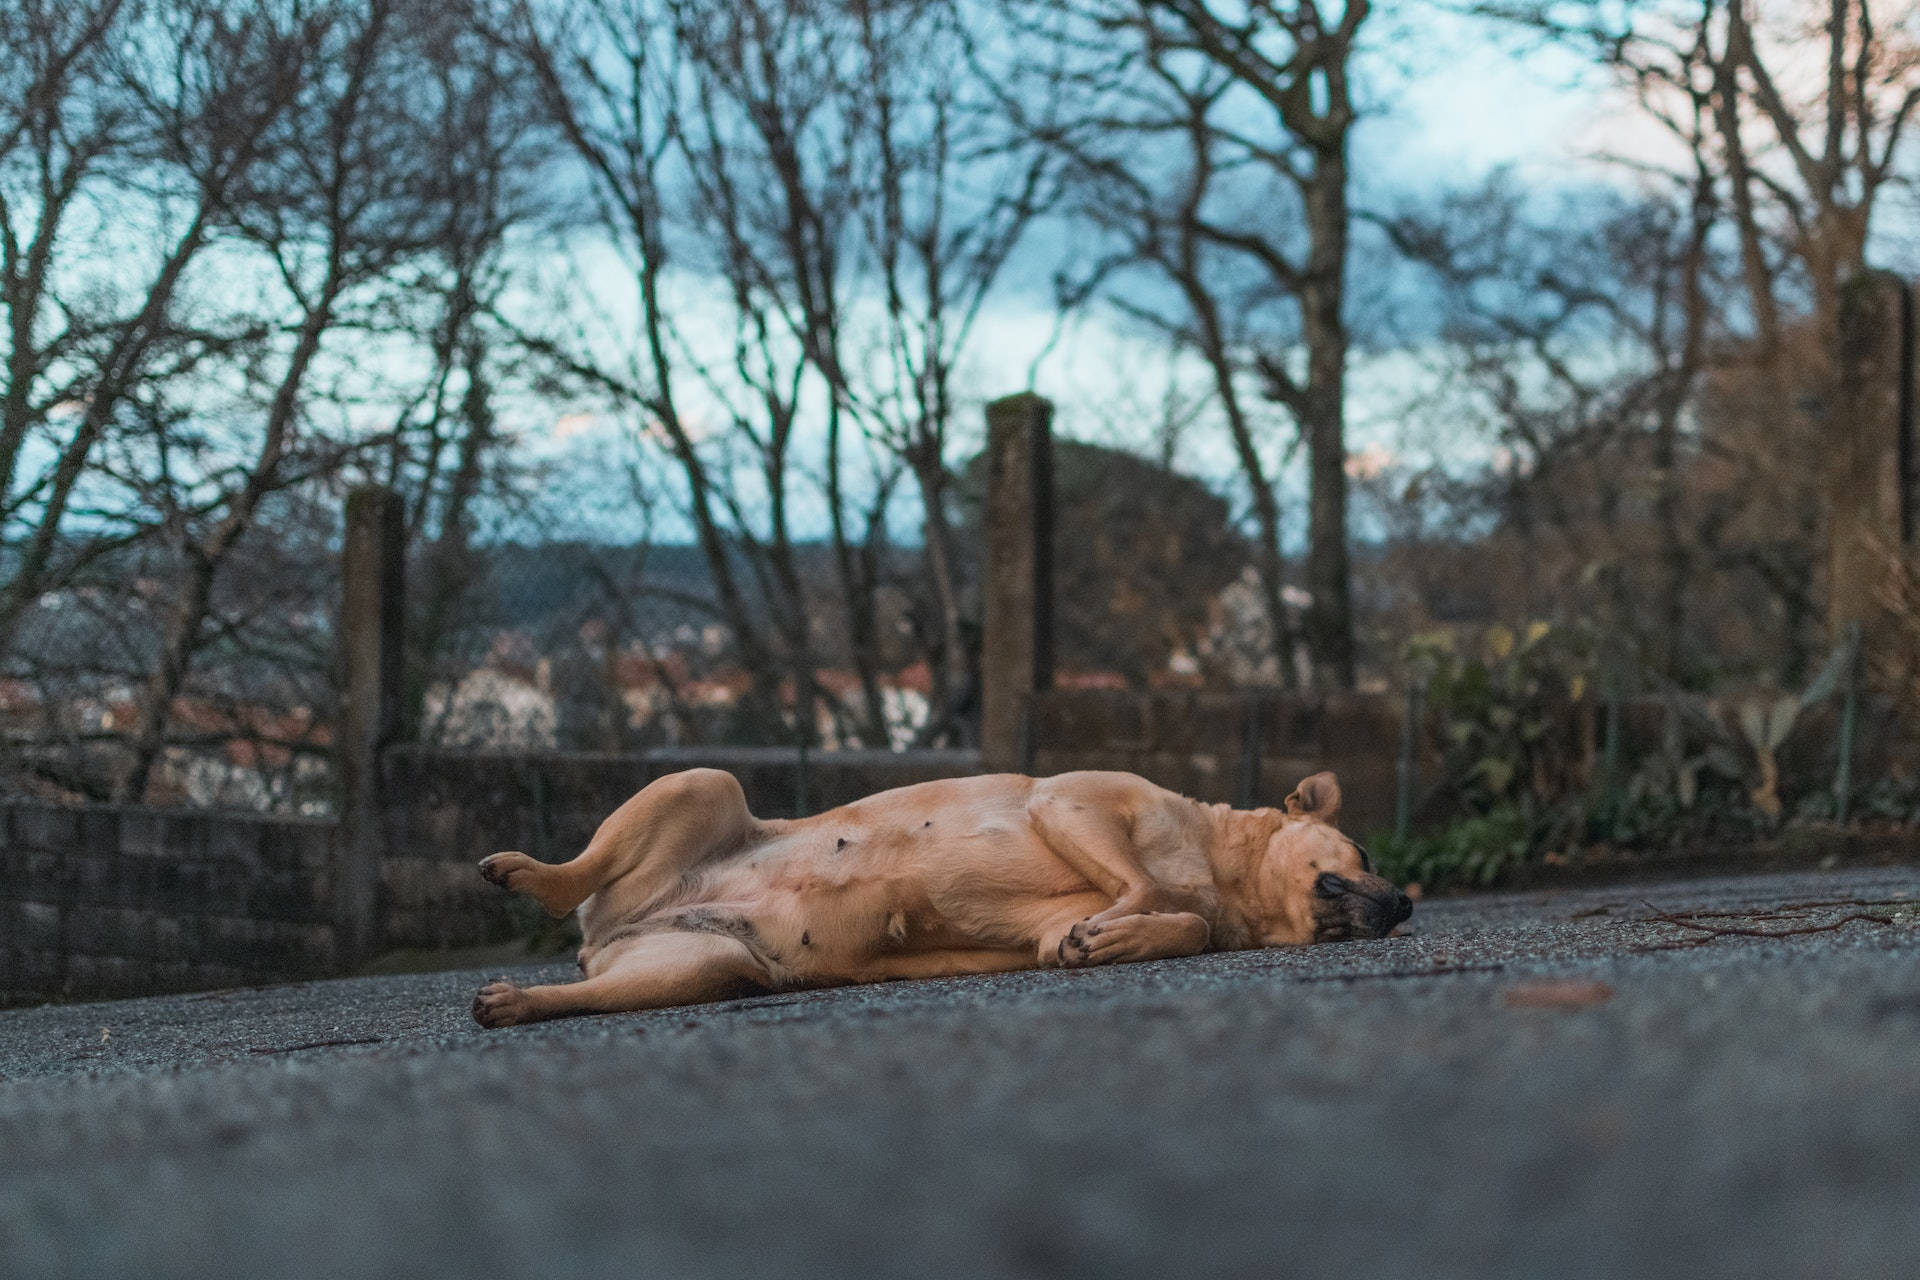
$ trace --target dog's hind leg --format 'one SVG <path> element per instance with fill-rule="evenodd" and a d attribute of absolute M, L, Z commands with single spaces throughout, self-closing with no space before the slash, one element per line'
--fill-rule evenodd
<path fill-rule="evenodd" d="M 545 864 L 517 851 L 494 854 L 480 862 L 481 875 L 490 881 L 533 898 L 552 916 L 563 917 L 605 886 L 631 878 L 621 897 L 643 901 L 669 889 L 687 869 L 739 847 L 756 826 L 738 781 L 730 774 L 718 769 L 694 769 L 660 777 L 628 800 L 602 823 L 583 852 L 567 863 Z"/>
<path fill-rule="evenodd" d="M 597 973 L 579 982 L 521 988 L 503 981 L 484 986 L 471 1005 L 474 1020 L 488 1029 L 581 1014 L 633 1011 L 717 1000 L 755 988 L 765 977 L 746 946 L 737 939 L 705 933 L 661 932 L 633 939 Z"/>

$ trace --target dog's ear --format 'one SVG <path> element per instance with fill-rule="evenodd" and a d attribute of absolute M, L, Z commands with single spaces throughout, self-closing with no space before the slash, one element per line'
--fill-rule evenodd
<path fill-rule="evenodd" d="M 1331 772 L 1322 772 L 1304 779 L 1284 801 L 1284 808 L 1288 814 L 1330 823 L 1337 818 L 1341 803 L 1341 793 L 1336 776 Z"/>

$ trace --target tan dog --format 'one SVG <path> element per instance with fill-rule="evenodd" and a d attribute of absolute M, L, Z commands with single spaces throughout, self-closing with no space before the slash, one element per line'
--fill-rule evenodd
<path fill-rule="evenodd" d="M 566 864 L 542 864 L 517 851 L 494 854 L 479 865 L 487 880 L 532 897 L 555 917 L 579 909 L 581 982 L 523 989 L 500 981 L 481 989 L 472 1006 L 475 1019 L 488 1028 L 568 1015 L 695 1003 L 753 991 L 778 991 L 892 979 L 1112 963 L 1272 945 L 1383 936 L 1411 913 L 1406 895 L 1373 873 L 1363 850 L 1335 829 L 1341 793 L 1330 772 L 1305 779 L 1280 809 L 1237 810 L 1188 800 L 1129 773 L 1080 772 L 1039 780 L 1011 774 L 944 780 L 891 790 L 808 819 L 760 821 L 749 813 L 739 782 L 721 770 L 695 769 L 658 779 L 610 815 L 582 854 Z"/>

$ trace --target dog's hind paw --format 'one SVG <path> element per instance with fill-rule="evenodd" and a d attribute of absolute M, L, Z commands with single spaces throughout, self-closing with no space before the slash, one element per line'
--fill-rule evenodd
<path fill-rule="evenodd" d="M 494 853 L 479 862 L 478 867 L 481 876 L 488 881 L 503 888 L 513 889 L 512 877 L 515 872 L 535 865 L 534 860 L 524 853 L 515 851 Z"/>
<path fill-rule="evenodd" d="M 510 891 L 531 897 L 553 918 L 563 918 L 579 905 L 582 895 L 572 892 L 563 868 L 540 862 L 521 852 L 509 851 L 491 855 L 480 862 L 477 867 L 483 878 Z"/>

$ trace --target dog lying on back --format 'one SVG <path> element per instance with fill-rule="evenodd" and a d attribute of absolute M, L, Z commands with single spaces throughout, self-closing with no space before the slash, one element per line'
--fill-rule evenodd
<path fill-rule="evenodd" d="M 732 774 L 696 768 L 656 780 L 610 815 L 578 858 L 547 865 L 516 851 L 494 854 L 479 865 L 485 879 L 531 897 L 556 918 L 578 910 L 583 937 L 578 983 L 523 988 L 499 981 L 480 990 L 473 1004 L 474 1019 L 488 1028 L 564 1016 L 696 1003 L 736 995 L 898 979 L 1133 961 L 1225 950 L 1384 936 L 1412 912 L 1408 897 L 1373 872 L 1364 851 L 1335 828 L 1341 792 L 1330 772 L 1306 778 L 1279 809 L 1240 810 L 1188 800 L 1129 773 L 1079 772 L 1040 780 L 1008 774 L 944 780 L 890 790 L 817 816 L 794 820 L 756 820 Z"/>

